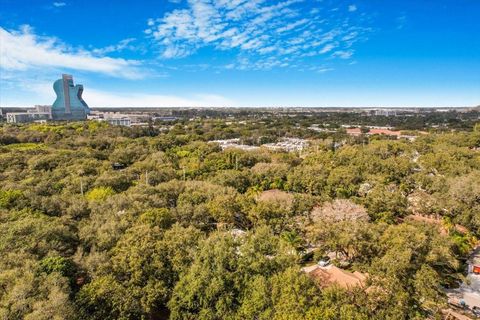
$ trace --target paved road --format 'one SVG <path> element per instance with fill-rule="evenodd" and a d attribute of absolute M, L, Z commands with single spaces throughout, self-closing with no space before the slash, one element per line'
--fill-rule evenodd
<path fill-rule="evenodd" d="M 462 285 L 459 289 L 463 294 L 464 300 L 468 306 L 472 308 L 472 307 L 476 306 L 476 307 L 480 308 L 480 275 L 469 274 L 467 277 L 467 283 L 462 284 Z"/>
<path fill-rule="evenodd" d="M 472 273 L 468 273 L 467 279 L 458 289 L 452 290 L 448 292 L 448 296 L 458 301 L 464 301 L 469 308 L 477 307 L 480 308 L 480 275 L 476 275 Z M 478 247 L 473 253 L 469 260 L 472 261 L 480 261 L 480 247 Z"/>

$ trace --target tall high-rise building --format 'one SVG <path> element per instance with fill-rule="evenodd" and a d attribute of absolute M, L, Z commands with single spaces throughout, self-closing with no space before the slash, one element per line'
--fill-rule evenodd
<path fill-rule="evenodd" d="M 61 79 L 55 80 L 53 87 L 57 97 L 52 106 L 52 116 L 53 120 L 85 120 L 90 112 L 89 108 L 85 101 L 82 99 L 83 87 L 82 85 L 74 85 L 73 78 L 71 75 L 63 74 Z"/>

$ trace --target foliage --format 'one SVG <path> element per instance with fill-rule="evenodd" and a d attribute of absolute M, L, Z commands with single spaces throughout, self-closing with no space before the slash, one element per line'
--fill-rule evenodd
<path fill-rule="evenodd" d="M 461 280 L 462 264 L 480 235 L 480 139 L 477 113 L 466 114 L 446 113 L 411 118 L 364 117 L 341 113 L 272 117 L 269 112 L 260 110 L 252 115 L 236 109 L 231 121 L 212 117 L 225 111 L 199 111 L 199 118 L 140 128 L 115 127 L 98 122 L 13 125 L 0 126 L 0 319 L 391 319 L 424 319 L 438 317 L 445 304 L 445 289 L 453 286 Z M 447 122 L 466 131 L 443 133 L 440 128 L 413 141 L 387 139 L 383 136 L 351 138 L 341 130 L 336 133 L 315 132 L 306 128 L 314 124 L 331 122 L 330 129 L 355 120 L 362 125 L 387 125 L 390 120 L 400 129 L 424 129 L 427 121 Z M 367 287 L 345 289 L 335 286 L 326 288 L 302 272 L 303 262 L 327 255 L 332 257 L 332 262 L 343 268 L 368 274 Z M 279 140 L 283 137 L 311 138 L 311 147 L 300 152 L 271 151 L 263 148 L 251 151 L 221 148 L 210 140 L 233 138 L 256 145 Z M 125 166 L 119 171 L 111 167 L 117 161 Z M 191 111 L 177 110 L 175 114 L 181 116 Z"/>
<path fill-rule="evenodd" d="M 6 209 L 10 209 L 15 207 L 16 206 L 17 206 L 20 201 L 24 196 L 23 192 L 20 190 L 0 190 L 0 208 Z"/>
<path fill-rule="evenodd" d="M 115 194 L 115 191 L 110 187 L 96 187 L 88 192 L 86 195 L 86 198 L 91 201 L 102 201 Z"/>

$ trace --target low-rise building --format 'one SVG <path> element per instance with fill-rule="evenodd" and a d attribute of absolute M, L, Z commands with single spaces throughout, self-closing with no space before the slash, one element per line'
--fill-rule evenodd
<path fill-rule="evenodd" d="M 51 114 L 52 112 L 52 106 L 50 105 L 35 105 L 35 106 L 34 110 L 30 110 L 26 112 L 35 113 L 46 113 Z"/>
<path fill-rule="evenodd" d="M 131 127 L 131 119 L 129 118 L 106 118 L 108 119 L 104 119 L 104 121 L 112 125 L 123 126 Z"/>
<path fill-rule="evenodd" d="M 297 151 L 301 151 L 307 148 L 309 144 L 309 141 L 304 139 L 294 138 L 286 138 L 281 141 L 276 143 L 271 143 L 262 145 L 262 147 L 264 147 L 271 150 L 277 150 L 291 152 Z"/>
<path fill-rule="evenodd" d="M 363 133 L 362 132 L 360 128 L 350 128 L 346 129 L 347 134 L 353 136 L 359 136 Z"/>
<path fill-rule="evenodd" d="M 214 143 L 218 143 L 221 149 L 223 150 L 231 148 L 240 149 L 246 151 L 258 150 L 259 148 L 260 147 L 241 144 L 240 143 L 240 139 L 236 138 L 233 139 L 215 140 L 209 142 Z"/>
<path fill-rule="evenodd" d="M 12 123 L 26 123 L 40 121 L 46 121 L 52 119 L 51 106 L 41 105 L 36 105 L 34 109 L 28 110 L 25 112 L 14 112 L 6 114 L 7 122 Z"/>
<path fill-rule="evenodd" d="M 10 123 L 26 123 L 45 120 L 44 121 L 51 119 L 50 118 L 49 114 L 45 114 L 33 113 L 35 114 L 29 113 L 8 113 L 7 116 L 7 122 Z"/>
<path fill-rule="evenodd" d="M 393 116 L 397 116 L 397 112 L 394 110 L 385 109 L 381 109 L 379 110 L 375 110 L 375 116 L 384 116 L 388 117 Z"/>
<path fill-rule="evenodd" d="M 165 122 L 178 120 L 180 118 L 173 116 L 160 116 L 156 117 L 152 117 L 152 121 L 165 121 Z"/>

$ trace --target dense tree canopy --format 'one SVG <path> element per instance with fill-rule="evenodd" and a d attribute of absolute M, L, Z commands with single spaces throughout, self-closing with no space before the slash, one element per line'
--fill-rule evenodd
<path fill-rule="evenodd" d="M 139 128 L 114 127 L 94 122 L 62 124 L 1 125 L 0 133 L 0 319 L 222 319 L 416 319 L 438 317 L 446 301 L 443 289 L 457 285 L 463 269 L 462 263 L 480 232 L 480 141 L 478 125 L 473 132 L 432 133 L 411 141 L 373 137 L 353 138 L 341 133 L 328 137 L 312 133 L 286 119 L 280 126 L 273 120 L 228 126 L 218 118 L 176 123 L 161 130 L 155 127 Z M 344 268 L 369 274 L 367 288 L 343 289 L 335 286 L 326 288 L 300 270 L 326 254 L 335 256 L 334 263 Z M 301 152 L 272 151 L 262 148 L 251 151 L 221 148 L 208 140 L 237 137 L 256 145 L 295 135 L 312 138 L 311 147 Z M 432 218 L 439 224 L 427 223 L 410 218 L 420 216 Z"/>

